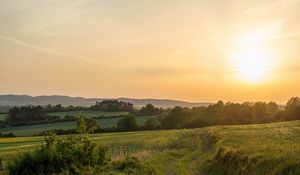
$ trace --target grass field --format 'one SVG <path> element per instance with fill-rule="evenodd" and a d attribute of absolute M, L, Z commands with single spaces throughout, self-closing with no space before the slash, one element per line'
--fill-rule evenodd
<path fill-rule="evenodd" d="M 82 115 L 88 118 L 102 116 L 107 116 L 107 117 L 111 116 L 115 116 L 124 115 L 128 114 L 128 112 L 105 112 L 101 111 L 87 110 L 81 110 L 77 111 L 73 111 L 61 112 L 57 112 L 47 113 L 47 115 L 52 116 L 58 116 L 63 117 L 67 115 L 73 116 Z"/>
<path fill-rule="evenodd" d="M 300 174 L 300 121 L 287 122 L 255 125 L 218 126 L 199 129 L 187 130 L 152 131 L 94 134 L 90 135 L 93 139 L 106 145 L 109 145 L 114 156 L 113 159 L 119 159 L 124 157 L 124 153 L 135 156 L 154 165 L 162 174 L 209 174 L 207 175 L 228 174 L 232 175 L 239 174 L 259 175 L 262 174 L 268 175 L 283 174 Z M 43 137 L 21 137 L 17 138 L 0 139 L 0 157 L 5 160 L 9 159 L 23 148 L 35 146 L 41 144 Z"/>
<path fill-rule="evenodd" d="M 4 121 L 6 118 L 7 114 L 0 114 L 0 121 Z"/>
<path fill-rule="evenodd" d="M 36 134 L 38 134 L 45 130 L 56 129 L 64 129 L 75 128 L 76 126 L 77 121 L 71 121 L 67 122 L 63 122 L 44 124 L 40 124 L 23 126 L 9 127 L 4 128 L 0 128 L 0 132 L 3 133 L 7 133 L 11 132 L 18 136 L 32 136 Z M 120 118 L 108 118 L 104 119 L 97 119 L 98 124 L 103 127 L 109 127 L 116 126 L 117 123 Z M 138 116 L 140 117 L 135 117 L 137 118 L 137 122 L 141 125 L 149 118 L 153 116 Z"/>
<path fill-rule="evenodd" d="M 101 111 L 85 110 L 80 110 L 78 111 L 73 111 L 61 112 L 57 112 L 47 113 L 47 115 L 52 116 L 58 116 L 63 117 L 67 115 L 73 116 L 82 115 L 88 118 L 102 116 L 111 117 L 109 116 L 114 116 L 125 115 L 129 113 L 127 112 L 105 112 Z M 0 121 L 4 121 L 6 118 L 7 114 L 0 114 Z"/>

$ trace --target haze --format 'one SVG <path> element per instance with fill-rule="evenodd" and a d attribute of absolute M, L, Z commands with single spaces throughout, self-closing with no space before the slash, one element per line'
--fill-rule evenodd
<path fill-rule="evenodd" d="M 221 99 L 227 101 L 241 101 L 256 100 L 286 102 L 291 96 L 300 96 L 300 84 L 299 80 L 300 70 L 299 48 L 300 44 L 300 0 L 252 0 L 245 1 L 223 0 L 191 0 L 187 1 L 173 0 L 156 1 L 144 0 L 114 0 L 110 1 L 98 0 L 13 0 L 1 0 L 0 11 L 0 93 L 40 95 L 55 94 L 90 97 L 109 97 L 168 98 L 192 101 L 215 101 Z"/>

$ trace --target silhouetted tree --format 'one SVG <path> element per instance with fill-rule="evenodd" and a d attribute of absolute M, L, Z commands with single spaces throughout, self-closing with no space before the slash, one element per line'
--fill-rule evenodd
<path fill-rule="evenodd" d="M 24 106 L 20 107 L 15 107 L 9 110 L 7 121 L 10 125 L 17 125 L 24 124 L 37 121 L 43 121 L 47 119 L 47 117 L 41 106 Z"/>
<path fill-rule="evenodd" d="M 167 129 L 176 128 L 183 128 L 185 125 L 187 120 L 190 115 L 187 108 L 184 108 L 177 106 L 173 108 L 172 108 L 170 112 L 166 115 L 162 121 L 162 126 Z"/>
<path fill-rule="evenodd" d="M 285 110 L 286 112 L 285 117 L 289 120 L 293 120 L 300 119 L 300 98 L 296 97 L 292 97 L 287 103 Z"/>
<path fill-rule="evenodd" d="M 107 111 L 111 112 L 122 111 L 126 111 L 130 112 L 133 111 L 133 104 L 129 103 L 130 102 L 126 102 L 115 100 L 105 100 L 103 101 L 97 101 L 94 106 L 93 104 L 90 108 L 90 109 L 94 110 Z"/>
<path fill-rule="evenodd" d="M 140 115 L 159 115 L 163 110 L 159 108 L 154 107 L 152 104 L 147 104 L 147 105 L 141 108 L 139 112 Z"/>

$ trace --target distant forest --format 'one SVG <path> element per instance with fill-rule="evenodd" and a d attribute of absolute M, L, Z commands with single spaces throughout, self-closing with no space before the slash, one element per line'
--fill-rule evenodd
<path fill-rule="evenodd" d="M 87 123 L 89 123 L 94 132 L 104 132 L 127 131 L 158 129 L 170 129 L 193 128 L 217 125 L 248 124 L 252 124 L 276 122 L 294 120 L 300 120 L 300 98 L 296 97 L 292 97 L 287 103 L 284 109 L 280 109 L 278 105 L 274 102 L 267 103 L 263 102 L 227 103 L 220 101 L 215 104 L 212 104 L 206 107 L 202 106 L 200 107 L 186 108 L 178 106 L 166 109 L 154 107 L 151 103 L 137 110 L 131 103 L 114 100 L 110 100 L 100 101 L 89 107 L 73 107 L 75 106 L 63 107 L 60 105 L 49 105 L 44 107 L 40 106 L 28 106 L 14 107 L 10 109 L 6 120 L 1 122 L 1 127 L 32 124 L 39 123 L 46 123 L 75 120 L 78 120 L 78 116 L 66 116 L 62 118 L 54 116 L 48 116 L 47 113 L 52 112 L 83 110 L 93 110 L 114 112 L 119 111 L 126 111 L 130 114 L 122 116 L 118 123 L 117 127 L 107 128 L 102 128 L 96 124 L 98 122 L 92 121 L 95 119 L 85 119 Z M 143 126 L 138 126 L 136 119 L 141 115 L 150 115 L 155 116 L 147 120 Z M 75 130 L 69 129 L 68 131 L 60 130 L 58 134 L 75 133 L 77 132 Z"/>

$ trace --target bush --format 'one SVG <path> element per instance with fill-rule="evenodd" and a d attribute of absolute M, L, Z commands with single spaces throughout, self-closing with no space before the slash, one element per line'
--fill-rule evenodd
<path fill-rule="evenodd" d="M 41 174 L 53 174 L 60 173 L 81 174 L 80 172 L 86 168 L 90 167 L 103 166 L 110 162 L 110 157 L 109 152 L 107 147 L 101 146 L 96 143 L 92 142 L 87 136 L 70 136 L 66 139 L 62 140 L 58 140 L 54 134 L 47 136 L 46 135 L 45 140 L 46 144 L 37 149 L 33 151 L 21 154 L 9 162 L 7 169 L 11 175 L 17 175 L 22 174 L 26 175 Z"/>
<path fill-rule="evenodd" d="M 249 172 L 253 172 L 257 163 L 258 159 L 253 157 L 250 157 L 245 154 L 237 149 L 220 147 L 217 151 L 217 152 L 209 162 L 208 163 L 206 168 L 205 166 L 205 170 L 207 173 L 216 174 L 220 174 L 220 173 L 233 175 L 248 174 Z"/>
<path fill-rule="evenodd" d="M 160 127 L 160 123 L 158 119 L 156 117 L 152 117 L 148 119 L 147 119 L 144 125 L 145 129 L 150 130 L 158 129 Z"/>
<path fill-rule="evenodd" d="M 0 133 L 0 137 L 5 138 L 12 137 L 16 137 L 16 135 L 10 132 L 11 133 L 8 133 L 4 134 Z"/>
<path fill-rule="evenodd" d="M 131 115 L 128 115 L 118 120 L 117 127 L 120 131 L 135 131 L 139 129 L 139 127 L 137 123 L 136 117 Z"/>

